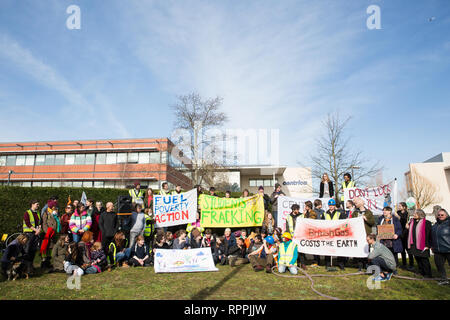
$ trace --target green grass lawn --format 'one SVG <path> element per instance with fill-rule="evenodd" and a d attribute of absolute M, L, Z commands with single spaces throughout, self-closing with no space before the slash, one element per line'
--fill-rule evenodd
<path fill-rule="evenodd" d="M 99 274 L 82 276 L 81 281 L 81 290 L 69 290 L 66 285 L 67 275 L 62 273 L 39 274 L 41 269 L 37 269 L 38 275 L 27 280 L 23 279 L 8 282 L 4 281 L 0 282 L 0 300 L 19 299 L 173 299 L 187 300 L 220 299 L 228 300 L 243 299 L 266 299 L 273 300 L 296 299 L 307 299 L 318 300 L 325 299 L 311 291 L 309 279 L 285 278 L 263 272 L 254 272 L 249 264 L 241 266 L 218 266 L 219 272 L 185 273 L 155 274 L 153 268 L 119 268 L 112 271 Z M 322 293 L 342 299 L 409 299 L 413 300 L 430 299 L 450 300 L 450 286 L 440 286 L 434 281 L 415 281 L 392 278 L 389 282 L 381 282 L 381 290 L 369 290 L 366 285 L 367 275 L 327 278 L 315 277 L 315 288 Z M 324 267 L 314 268 L 309 267 L 308 274 L 343 274 L 356 272 L 356 268 L 348 268 L 344 271 L 332 272 L 325 271 Z M 414 276 L 412 272 L 399 270 L 399 275 Z M 433 274 L 437 275 L 432 257 Z M 447 265 L 448 275 L 450 271 Z"/>

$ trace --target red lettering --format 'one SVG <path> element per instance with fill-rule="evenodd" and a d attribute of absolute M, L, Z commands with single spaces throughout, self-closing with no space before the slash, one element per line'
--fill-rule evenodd
<path fill-rule="evenodd" d="M 177 212 L 175 214 L 174 212 L 175 217 L 175 221 L 176 219 L 178 221 L 180 218 L 180 214 L 181 213 Z"/>
<path fill-rule="evenodd" d="M 188 219 L 189 217 L 188 211 L 182 211 L 182 217 L 183 221 L 184 219 Z"/>

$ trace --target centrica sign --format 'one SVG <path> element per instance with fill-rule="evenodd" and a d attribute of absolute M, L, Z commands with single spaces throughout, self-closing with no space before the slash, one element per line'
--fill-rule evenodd
<path fill-rule="evenodd" d="M 298 180 L 294 181 L 285 181 L 281 184 L 289 186 L 292 185 L 306 185 L 308 184 L 307 181 Z"/>

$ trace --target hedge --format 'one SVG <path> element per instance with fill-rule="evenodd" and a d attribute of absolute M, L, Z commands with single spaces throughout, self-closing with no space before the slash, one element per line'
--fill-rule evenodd
<path fill-rule="evenodd" d="M 0 186 L 0 235 L 4 233 L 10 234 L 18 231 L 18 225 L 21 230 L 23 216 L 26 210 L 30 209 L 30 201 L 34 199 L 38 200 L 40 204 L 40 210 L 44 207 L 48 199 L 52 196 L 57 196 L 60 210 L 67 203 L 69 195 L 72 201 L 76 199 L 81 199 L 83 190 L 88 198 L 92 198 L 96 201 L 101 201 L 104 203 L 111 201 L 115 204 L 119 195 L 128 195 L 128 189 L 92 188 L 54 187 L 29 187 L 7 186 Z M 237 198 L 243 194 L 239 192 L 233 192 L 231 197 Z M 220 197 L 224 197 L 226 192 L 215 192 Z M 159 190 L 154 190 L 155 194 L 159 193 Z"/>

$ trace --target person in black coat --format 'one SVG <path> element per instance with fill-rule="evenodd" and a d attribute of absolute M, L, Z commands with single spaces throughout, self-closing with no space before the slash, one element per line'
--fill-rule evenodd
<path fill-rule="evenodd" d="M 7 278 L 7 271 L 11 264 L 15 263 L 19 261 L 22 261 L 26 253 L 25 251 L 25 247 L 29 239 L 25 234 L 21 234 L 13 241 L 7 246 L 2 256 L 1 260 L 2 274 Z"/>
<path fill-rule="evenodd" d="M 396 214 L 395 212 L 394 214 L 400 221 L 400 222 L 402 229 L 402 250 L 401 254 L 402 260 L 402 264 L 399 268 L 410 270 L 408 271 L 413 271 L 414 269 L 414 256 L 408 253 L 409 263 L 407 266 L 407 258 L 406 260 L 407 252 L 407 245 L 408 233 L 408 229 L 406 229 L 406 225 L 408 221 L 409 213 L 407 210 L 407 206 L 405 202 L 400 202 L 399 205 L 399 209 Z"/>
<path fill-rule="evenodd" d="M 448 213 L 445 209 L 440 209 L 437 214 L 436 221 L 432 228 L 432 250 L 434 254 L 435 258 L 435 262 L 436 266 L 441 278 L 439 282 L 440 285 L 448 285 L 448 282 L 445 268 L 445 264 L 446 260 L 450 266 L 450 219 Z"/>
<path fill-rule="evenodd" d="M 392 208 L 387 206 L 383 210 L 383 215 L 379 217 L 377 225 L 381 225 L 392 224 L 394 225 L 394 239 L 381 239 L 380 242 L 388 248 L 393 254 L 395 259 L 396 265 L 398 265 L 398 253 L 401 253 L 403 251 L 402 240 L 402 236 L 403 230 L 400 221 L 397 217 L 392 215 Z"/>
<path fill-rule="evenodd" d="M 106 255 L 108 256 L 109 245 L 113 240 L 115 234 L 118 230 L 118 219 L 116 214 L 114 211 L 114 205 L 111 201 L 106 204 L 106 212 L 102 213 L 99 219 L 99 227 L 102 234 L 102 247 L 104 250 Z"/>
<path fill-rule="evenodd" d="M 139 235 L 136 237 L 136 241 L 135 243 L 131 248 L 130 258 L 128 264 L 131 266 L 141 266 L 146 267 L 150 265 L 151 260 L 151 256 L 149 252 L 149 249 L 145 243 L 145 240 L 143 235 Z"/>
<path fill-rule="evenodd" d="M 413 217 L 406 225 L 406 227 L 409 231 L 408 236 L 408 252 L 412 254 L 418 263 L 419 273 L 423 276 L 427 278 L 432 278 L 431 266 L 429 261 L 430 253 L 430 249 L 432 244 L 431 231 L 432 227 L 430 221 L 426 220 L 426 216 L 423 210 L 417 208 L 414 213 Z"/>
<path fill-rule="evenodd" d="M 333 183 L 329 178 L 327 173 L 324 173 L 322 177 L 322 180 L 320 184 L 320 189 L 319 198 L 323 198 L 325 195 L 325 198 L 333 198 L 334 196 L 334 187 Z M 325 184 L 329 185 L 328 186 L 328 193 L 326 193 L 326 189 Z"/>

